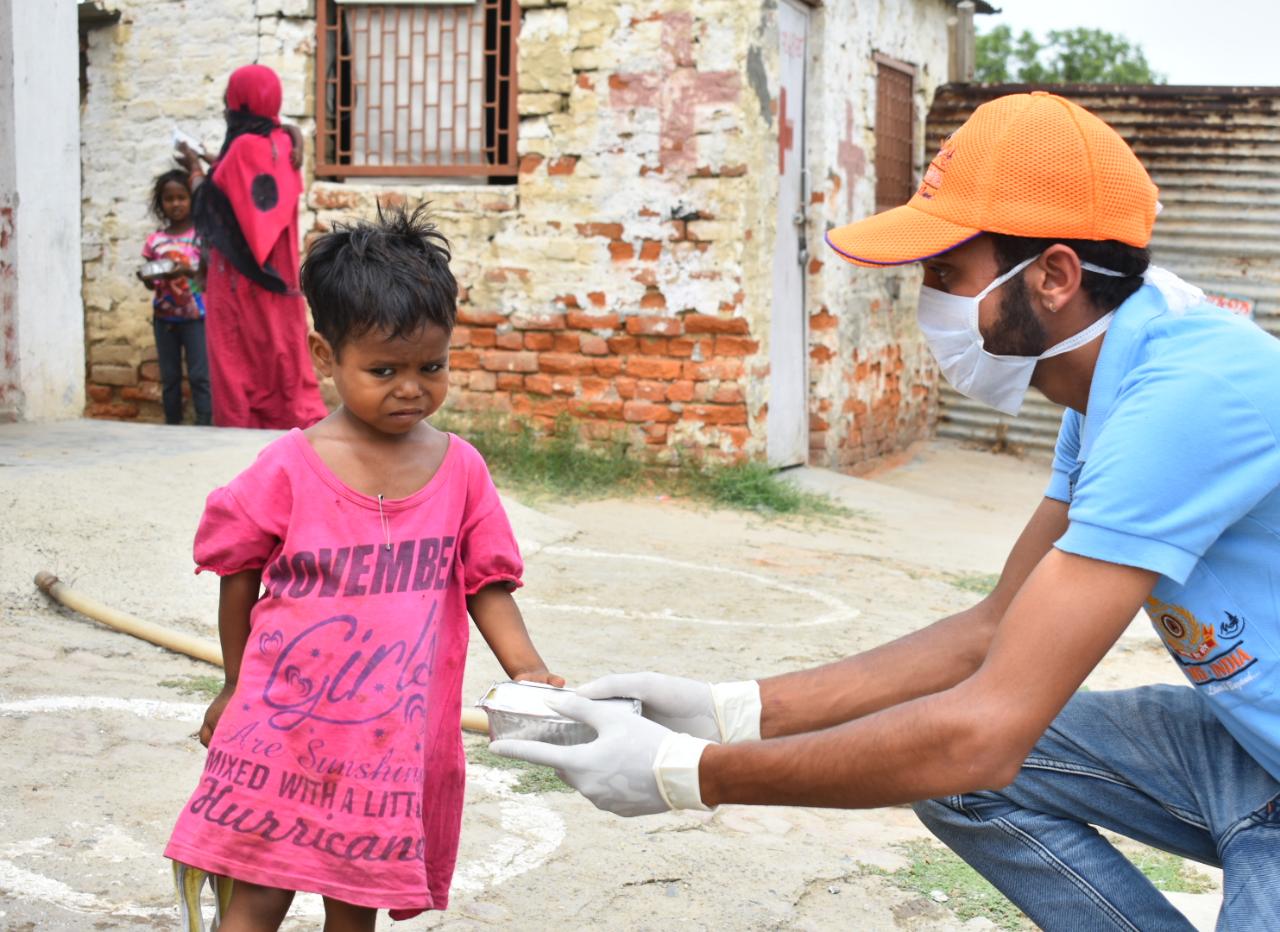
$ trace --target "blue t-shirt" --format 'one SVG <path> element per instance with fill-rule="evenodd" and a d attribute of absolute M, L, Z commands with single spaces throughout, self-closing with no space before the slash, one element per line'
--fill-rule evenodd
<path fill-rule="evenodd" d="M 1055 544 L 1060 550 L 1161 574 L 1145 607 L 1155 629 L 1189 681 L 1200 690 L 1221 722 L 1251 755 L 1280 780 L 1280 341 L 1246 320 L 1205 303 L 1180 315 L 1169 311 L 1159 290 L 1145 285 L 1117 310 L 1100 352 L 1089 394 L 1087 417 L 1069 409 L 1062 422 L 1047 496 L 1069 503 L 1069 529 Z"/>

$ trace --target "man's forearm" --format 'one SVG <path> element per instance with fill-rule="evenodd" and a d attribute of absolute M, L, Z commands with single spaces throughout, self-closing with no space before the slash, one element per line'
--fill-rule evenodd
<path fill-rule="evenodd" d="M 879 711 L 821 732 L 733 745 L 709 745 L 701 756 L 698 775 L 704 805 L 728 803 L 854 807 L 878 806 L 1003 786 L 1013 779 L 1026 754 L 1131 620 L 1157 578 L 1151 571 L 1054 551 L 1041 562 L 1006 611 L 977 672 L 950 688 Z M 928 651 L 917 651 L 915 656 L 929 658 Z"/>
<path fill-rule="evenodd" d="M 910 700 L 949 689 L 972 674 L 983 661 L 999 618 L 997 607 L 989 599 L 970 609 L 944 619 L 928 627 L 858 655 L 820 667 L 761 680 L 761 737 L 766 738 L 800 734 L 834 726 Z"/>
<path fill-rule="evenodd" d="M 981 715 L 958 694 L 972 692 L 964 686 L 906 703 L 824 731 L 744 744 L 707 746 L 700 761 L 699 777 L 703 802 L 709 806 L 731 803 L 853 808 L 876 807 L 1003 785 L 1009 749 L 995 746 L 981 723 Z"/>
<path fill-rule="evenodd" d="M 829 727 L 905 702 L 951 688 L 972 674 L 984 661 L 1001 617 L 1033 569 L 1067 528 L 1067 505 L 1045 498 L 1039 505 L 1008 556 L 995 589 L 980 604 L 876 649 L 829 665 L 761 681 L 761 737 L 793 735 Z"/>

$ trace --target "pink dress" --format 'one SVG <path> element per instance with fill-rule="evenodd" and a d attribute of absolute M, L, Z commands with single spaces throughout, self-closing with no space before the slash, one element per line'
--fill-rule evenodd
<path fill-rule="evenodd" d="M 281 274 L 291 290 L 286 294 L 274 294 L 243 276 L 218 249 L 210 247 L 204 298 L 207 310 L 206 329 L 213 404 L 213 421 L 216 426 L 267 429 L 285 429 L 310 426 L 327 415 L 307 345 L 308 319 L 305 299 L 296 291 L 299 273 L 296 219 L 274 245 L 268 260 Z"/>
<path fill-rule="evenodd" d="M 469 631 L 465 598 L 491 583 L 519 587 L 523 564 L 507 518 L 479 452 L 453 434 L 439 471 L 414 496 L 383 502 L 384 525 L 375 499 L 348 488 L 329 470 L 300 431 L 294 430 L 265 448 L 251 467 L 209 496 L 195 542 L 197 568 L 225 575 L 262 566 L 265 592 L 254 607 L 237 689 L 218 724 L 198 786 L 180 815 L 165 855 L 209 872 L 272 887 L 320 893 L 356 905 L 391 909 L 395 919 L 446 906 L 458 848 L 465 766 L 460 733 L 460 695 Z"/>

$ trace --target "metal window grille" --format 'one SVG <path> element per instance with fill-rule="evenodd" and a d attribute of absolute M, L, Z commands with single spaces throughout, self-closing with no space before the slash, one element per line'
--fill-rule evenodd
<path fill-rule="evenodd" d="M 352 176 L 511 176 L 517 173 L 516 46 L 520 19 L 519 0 L 461 0 L 457 2 L 365 2 L 361 0 L 317 0 L 317 176 L 336 178 Z"/>
<path fill-rule="evenodd" d="M 875 137 L 876 212 L 905 204 L 914 193 L 914 126 L 915 122 L 913 98 L 914 73 L 901 65 L 878 60 Z"/>

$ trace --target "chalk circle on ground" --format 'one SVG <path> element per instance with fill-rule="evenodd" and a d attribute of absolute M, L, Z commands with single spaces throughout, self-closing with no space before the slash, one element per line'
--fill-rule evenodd
<path fill-rule="evenodd" d="M 477 859 L 459 860 L 451 889 L 458 894 L 474 894 L 541 866 L 565 840 L 566 824 L 538 795 L 518 793 L 512 787 L 518 779 L 517 773 L 468 763 L 468 787 L 498 801 L 501 834 Z M 35 855 L 54 841 L 50 838 L 40 838 L 0 846 L 0 886 L 17 898 L 41 903 L 74 913 L 145 919 L 177 915 L 177 907 L 145 907 L 111 902 L 20 866 L 15 860 Z M 0 717 L 103 711 L 130 713 L 146 719 L 200 722 L 207 707 L 201 703 L 102 696 L 45 696 L 16 700 L 0 700 Z M 321 897 L 305 893 L 296 900 L 290 918 L 324 918 Z"/>
<path fill-rule="evenodd" d="M 578 603 L 551 603 L 523 597 L 520 605 L 558 612 L 618 618 L 629 618 L 730 627 L 788 629 L 814 627 L 843 623 L 859 617 L 860 612 L 837 597 L 818 590 L 781 581 L 761 574 L 711 564 L 679 560 L 654 555 L 622 553 L 567 546 L 548 546 L 541 549 L 540 554 L 589 559 L 639 562 L 716 574 L 749 581 L 766 588 L 810 599 L 826 607 L 827 611 L 815 618 L 801 621 L 771 622 L 691 616 L 668 609 L 648 611 Z"/>

